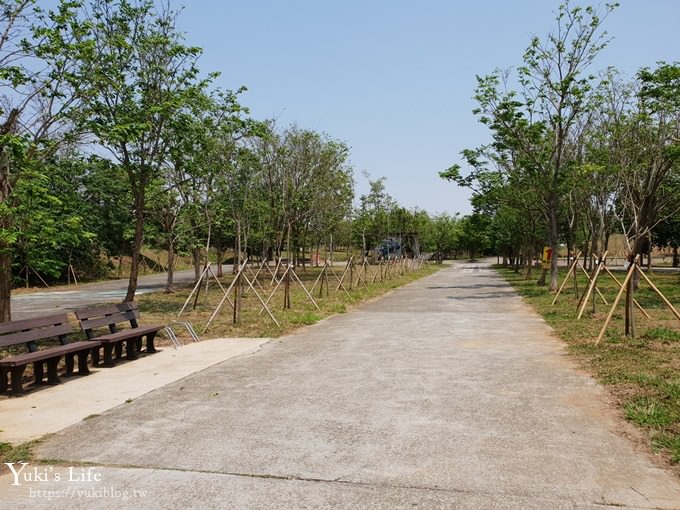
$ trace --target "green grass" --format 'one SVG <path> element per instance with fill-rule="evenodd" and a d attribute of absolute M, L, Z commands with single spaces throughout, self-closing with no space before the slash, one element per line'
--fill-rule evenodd
<path fill-rule="evenodd" d="M 9 463 L 28 462 L 33 460 L 34 455 L 32 449 L 39 441 L 31 441 L 15 446 L 6 442 L 0 442 L 0 475 L 7 471 L 7 467 L 4 463 Z"/>
<path fill-rule="evenodd" d="M 609 304 L 605 305 L 598 295 L 594 306 L 589 302 L 581 319 L 577 321 L 578 299 L 586 291 L 588 282 L 584 274 L 578 276 L 578 297 L 572 280 L 567 284 L 555 304 L 551 304 L 555 296 L 548 288 L 535 285 L 536 278 L 529 280 L 509 269 L 499 268 L 500 272 L 535 310 L 540 313 L 560 338 L 566 342 L 569 352 L 603 384 L 607 386 L 620 407 L 623 417 L 645 430 L 654 449 L 665 454 L 680 475 L 680 322 L 643 279 L 634 297 L 651 317 L 646 319 L 636 308 L 634 317 L 637 335 L 633 338 L 624 335 L 623 298 L 618 306 L 600 344 L 595 343 L 618 291 L 618 286 L 608 275 L 602 275 L 598 280 L 598 288 Z M 647 275 L 677 309 L 680 304 L 680 276 L 676 273 L 660 273 Z M 560 272 L 560 286 L 566 274 L 565 269 Z M 624 273 L 614 273 L 621 282 L 624 277 Z"/>

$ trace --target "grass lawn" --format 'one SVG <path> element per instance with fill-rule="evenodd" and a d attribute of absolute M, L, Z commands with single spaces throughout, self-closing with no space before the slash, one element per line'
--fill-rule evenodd
<path fill-rule="evenodd" d="M 548 323 L 560 338 L 566 342 L 569 352 L 578 358 L 579 362 L 610 390 L 626 419 L 646 430 L 653 449 L 668 459 L 676 473 L 680 476 L 680 323 L 659 297 L 642 278 L 634 296 L 651 318 L 645 318 L 640 310 L 635 310 L 636 338 L 625 337 L 624 333 L 623 298 L 619 303 L 601 343 L 595 343 L 620 287 L 606 274 L 599 276 L 597 287 L 610 305 L 605 305 L 598 295 L 593 310 L 592 297 L 580 321 L 576 319 L 578 311 L 577 288 L 579 297 L 586 291 L 588 280 L 582 272 L 574 283 L 573 278 L 566 284 L 555 305 L 551 304 L 555 296 L 546 288 L 535 285 L 537 277 L 528 280 L 510 269 L 498 267 L 499 272 Z M 676 308 L 680 308 L 680 273 L 659 273 L 648 274 L 652 281 Z M 621 283 L 625 277 L 624 272 L 614 272 Z M 560 286 L 567 272 L 564 268 L 560 273 Z"/>
<path fill-rule="evenodd" d="M 401 269 L 397 266 L 391 266 L 387 275 L 382 267 L 383 278 L 381 283 L 379 266 L 368 266 L 359 279 L 359 265 L 353 274 L 353 282 L 350 289 L 348 272 L 343 281 L 346 292 L 338 288 L 338 281 L 333 274 L 328 273 L 328 283 L 320 294 L 321 282 L 311 291 L 322 269 L 308 266 L 306 270 L 299 268 L 296 273 L 318 306 L 314 305 L 303 288 L 291 279 L 290 286 L 290 309 L 284 309 L 284 284 L 280 285 L 276 291 L 271 274 L 261 271 L 254 287 L 265 302 L 269 299 L 268 307 L 280 325 L 275 324 L 264 310 L 261 314 L 262 304 L 253 291 L 244 286 L 238 321 L 233 323 L 233 309 L 226 301 L 206 332 L 204 328 L 224 294 L 214 279 L 209 279 L 208 292 L 202 286 L 198 299 L 192 298 L 179 320 L 190 322 L 201 338 L 238 337 L 279 337 L 302 326 L 309 325 L 337 313 L 344 313 L 360 303 L 373 299 L 389 291 L 437 271 L 443 266 L 427 264 L 419 270 L 410 272 Z M 143 323 L 169 323 L 177 319 L 178 313 L 188 298 L 193 286 L 186 286 L 171 294 L 157 293 L 140 295 L 138 299 Z M 234 276 L 225 274 L 220 283 L 226 291 Z M 333 267 L 338 279 L 342 279 L 343 267 Z M 234 300 L 234 292 L 230 291 L 229 298 Z M 184 333 L 181 328 L 177 328 L 177 334 Z M 252 280 L 254 274 L 245 273 Z"/>

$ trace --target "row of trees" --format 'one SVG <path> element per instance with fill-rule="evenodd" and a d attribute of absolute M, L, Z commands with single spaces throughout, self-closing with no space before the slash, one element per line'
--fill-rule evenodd
<path fill-rule="evenodd" d="M 41 10 L 36 0 L 0 0 L 0 273 L 0 321 L 10 320 L 11 284 L 21 269 L 29 267 L 48 277 L 61 278 L 72 264 L 93 277 L 101 267 L 101 253 L 131 256 L 131 269 L 126 301 L 134 298 L 144 244 L 168 250 L 168 290 L 173 288 L 173 260 L 177 253 L 192 253 L 198 279 L 201 267 L 201 248 L 214 248 L 220 260 L 227 249 L 234 249 L 236 263 L 249 252 L 271 260 L 287 252 L 293 261 L 328 239 L 369 250 L 387 236 L 418 233 L 426 250 L 448 252 L 457 250 L 459 219 L 446 216 L 431 218 L 424 212 L 403 209 L 385 192 L 384 179 L 370 181 L 371 190 L 353 211 L 354 183 L 347 145 L 326 135 L 294 126 L 280 129 L 273 122 L 254 120 L 240 103 L 241 91 L 224 91 L 214 86 L 215 74 L 201 74 L 198 65 L 201 49 L 187 45 L 176 28 L 177 13 L 164 4 L 148 0 L 61 0 L 52 11 Z"/>
<path fill-rule="evenodd" d="M 601 9 L 572 7 L 567 3 L 559 8 L 555 30 L 544 40 L 534 38 L 524 54 L 524 62 L 515 75 L 508 71 L 497 71 L 488 76 L 479 77 L 475 95 L 478 119 L 490 129 L 493 141 L 481 147 L 462 151 L 470 170 L 465 176 L 457 164 L 439 175 L 473 189 L 472 203 L 478 216 L 484 216 L 488 224 L 487 233 L 497 252 L 511 259 L 522 257 L 529 269 L 538 249 L 547 243 L 556 254 L 559 244 L 565 243 L 570 254 L 579 249 L 593 256 L 601 255 L 607 248 L 609 237 L 614 233 L 623 234 L 628 244 L 630 260 L 646 251 L 651 243 L 678 248 L 680 237 L 680 65 L 660 63 L 656 69 L 641 69 L 633 80 L 626 80 L 612 67 L 597 76 L 587 71 L 608 40 L 601 23 L 616 6 L 607 5 Z M 557 257 L 553 257 L 549 289 L 557 290 Z M 538 283 L 545 283 L 545 270 Z"/>

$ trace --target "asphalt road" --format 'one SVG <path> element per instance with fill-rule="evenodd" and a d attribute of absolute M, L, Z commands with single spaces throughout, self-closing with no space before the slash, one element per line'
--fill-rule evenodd
<path fill-rule="evenodd" d="M 460 264 L 390 293 L 386 297 L 264 345 L 259 352 L 228 360 L 76 424 L 46 439 L 35 451 L 38 458 L 48 459 L 44 479 L 12 486 L 12 476 L 0 478 L 0 506 L 8 508 L 169 508 L 291 509 L 308 508 L 620 509 L 680 509 L 680 482 L 656 465 L 625 436 L 634 432 L 608 404 L 606 391 L 579 369 L 547 326 L 494 271 L 481 264 Z"/>
<path fill-rule="evenodd" d="M 66 311 L 70 311 L 96 304 L 122 301 L 127 291 L 128 279 L 103 281 L 71 286 L 68 290 L 56 289 L 25 293 L 16 293 L 11 297 L 12 319 L 17 320 Z M 149 275 L 144 275 L 139 278 L 137 290 L 137 295 L 152 292 L 161 291 L 165 289 L 167 278 L 166 272 Z M 175 283 L 190 282 L 194 281 L 194 269 L 178 271 L 173 274 Z"/>

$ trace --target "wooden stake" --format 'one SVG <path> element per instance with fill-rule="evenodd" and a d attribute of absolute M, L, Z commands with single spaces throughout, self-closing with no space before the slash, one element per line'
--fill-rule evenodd
<path fill-rule="evenodd" d="M 263 309 L 267 311 L 268 314 L 274 323 L 280 328 L 280 325 L 274 316 L 271 311 L 266 305 L 264 301 L 252 284 L 252 283 L 244 274 L 243 277 L 248 286 L 250 287 L 255 295 L 263 306 Z M 263 292 L 264 294 L 264 289 Z"/>
<path fill-rule="evenodd" d="M 679 321 L 680 319 L 680 315 L 678 312 L 663 294 L 652 282 L 646 275 L 638 265 L 638 271 L 647 282 L 663 301 L 672 312 Z"/>
<path fill-rule="evenodd" d="M 291 272 L 294 278 L 299 284 L 307 295 L 318 311 L 320 308 L 309 292 L 307 290 L 305 286 L 298 276 L 294 270 L 291 271 Z"/>
<path fill-rule="evenodd" d="M 605 305 L 608 305 L 608 303 L 597 287 L 595 287 L 595 290 L 602 300 Z M 589 280 L 590 282 L 590 276 L 583 266 L 579 263 L 579 267 Z"/>
<path fill-rule="evenodd" d="M 562 284 L 558 290 L 552 303 L 551 302 L 551 306 L 554 306 L 558 298 L 567 282 L 568 281 L 571 274 L 574 271 L 576 264 L 580 263 L 578 259 L 581 253 L 580 251 L 579 251 L 572 264 Z"/>
<path fill-rule="evenodd" d="M 244 269 L 247 264 L 248 259 L 246 258 L 243 265 L 240 267 L 235 279 L 232 282 L 228 288 L 224 293 L 224 295 L 211 316 L 203 330 L 203 333 L 205 333 L 212 322 L 219 312 L 225 301 L 228 301 L 233 309 L 236 305 L 230 301 L 229 297 L 229 293 L 232 289 L 237 281 L 238 278 L 242 273 Z M 199 278 L 198 286 L 202 282 Z"/>
<path fill-rule="evenodd" d="M 652 319 L 649 315 L 639 303 L 638 301 L 634 299 L 633 301 L 636 306 L 647 319 Z M 607 272 L 611 279 L 613 279 L 621 289 L 622 285 L 621 282 L 619 282 L 615 275 L 605 266 L 604 268 L 605 272 Z"/>
<path fill-rule="evenodd" d="M 604 265 L 604 262 L 606 258 L 607 252 L 605 251 L 604 255 L 600 259 L 594 274 L 591 280 L 579 311 L 577 318 L 579 321 L 587 304 L 593 289 L 595 287 L 599 273 Z"/>
<path fill-rule="evenodd" d="M 604 324 L 598 337 L 596 341 L 596 345 L 599 345 L 604 335 L 606 329 L 610 322 L 616 308 L 621 298 L 622 294 L 626 291 L 626 287 L 635 269 L 634 267 L 637 262 L 637 255 L 635 259 L 630 268 L 628 269 L 626 277 L 606 319 Z"/>

